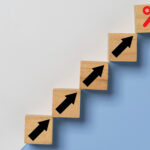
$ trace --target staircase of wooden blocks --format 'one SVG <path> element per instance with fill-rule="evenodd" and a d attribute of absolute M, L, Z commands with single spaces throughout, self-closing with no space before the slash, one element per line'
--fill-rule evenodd
<path fill-rule="evenodd" d="M 48 116 L 28 115 L 25 118 L 25 143 L 30 144 L 52 144 L 53 134 L 53 117 L 74 118 L 80 118 L 80 93 L 82 89 L 95 90 L 107 90 L 109 70 L 109 62 L 82 61 L 80 69 L 80 89 L 54 89 L 53 92 L 52 116 Z M 109 57 L 109 61 L 120 62 L 137 62 L 137 33 L 145 33 L 150 32 L 150 5 L 135 5 L 135 23 L 136 33 L 112 33 L 108 34 L 109 38 L 108 45 Z"/>

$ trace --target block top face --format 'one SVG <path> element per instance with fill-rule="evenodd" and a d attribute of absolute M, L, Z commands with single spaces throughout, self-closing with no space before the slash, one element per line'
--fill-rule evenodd
<path fill-rule="evenodd" d="M 136 5 L 135 8 L 135 23 L 136 33 L 146 33 L 150 32 L 150 5 Z"/>
<path fill-rule="evenodd" d="M 79 118 L 80 116 L 80 90 L 78 89 L 53 89 L 53 98 L 52 113 L 53 117 L 57 117 L 70 118 Z"/>
<path fill-rule="evenodd" d="M 107 90 L 108 80 L 108 63 L 106 62 L 87 61 L 81 61 L 80 74 L 80 89 L 84 89 L 97 90 Z"/>
<path fill-rule="evenodd" d="M 53 118 L 50 116 L 45 116 L 31 115 L 27 115 L 25 118 L 25 143 L 30 144 L 52 144 L 53 128 Z"/>
<path fill-rule="evenodd" d="M 137 34 L 125 33 L 110 33 L 108 38 L 109 40 L 108 44 L 109 58 L 110 61 L 119 61 L 136 62 L 137 60 Z"/>

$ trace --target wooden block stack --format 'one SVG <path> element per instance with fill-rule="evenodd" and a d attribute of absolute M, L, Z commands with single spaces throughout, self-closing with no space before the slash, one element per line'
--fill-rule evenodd
<path fill-rule="evenodd" d="M 25 143 L 32 144 L 52 144 L 53 128 L 53 117 L 74 118 L 80 118 L 80 93 L 82 89 L 95 90 L 108 90 L 108 74 L 109 66 L 108 62 L 83 61 L 82 60 L 80 71 L 80 89 L 54 89 L 53 92 L 52 116 L 41 116 L 27 115 L 25 119 Z M 120 62 L 137 62 L 137 33 L 143 33 L 150 32 L 150 5 L 136 5 L 135 8 L 135 23 L 136 33 L 111 33 L 107 36 L 109 36 L 108 46 L 109 56 L 109 61 Z"/>

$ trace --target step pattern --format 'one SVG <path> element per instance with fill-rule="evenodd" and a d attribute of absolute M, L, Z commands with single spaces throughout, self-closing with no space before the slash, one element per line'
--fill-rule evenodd
<path fill-rule="evenodd" d="M 52 116 L 32 115 L 27 115 L 25 118 L 25 136 L 24 141 L 28 144 L 52 144 L 53 134 L 53 117 L 64 118 L 80 118 L 80 98 L 81 100 L 80 94 L 82 89 L 95 90 L 107 90 L 108 86 L 109 70 L 109 62 L 83 61 L 81 61 L 80 74 L 80 89 L 53 89 L 53 93 Z M 150 32 L 150 5 L 135 5 L 135 23 L 136 33 L 110 33 L 108 36 L 108 45 L 109 57 L 109 61 L 120 62 L 137 62 L 137 33 L 145 33 Z"/>

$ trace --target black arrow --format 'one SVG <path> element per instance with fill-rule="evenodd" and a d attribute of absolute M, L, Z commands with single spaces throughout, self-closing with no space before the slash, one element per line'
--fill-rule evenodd
<path fill-rule="evenodd" d="M 71 103 L 74 104 L 75 102 L 75 101 L 77 93 L 72 93 L 74 94 L 66 95 L 66 99 L 55 109 L 61 114 Z"/>
<path fill-rule="evenodd" d="M 33 130 L 29 135 L 30 138 L 34 141 L 44 130 L 47 131 L 49 123 L 50 120 L 44 120 L 46 121 L 38 122 L 39 123 L 38 127 Z"/>
<path fill-rule="evenodd" d="M 91 69 L 93 69 L 93 72 L 82 82 L 87 86 L 89 86 L 99 75 L 101 77 L 103 72 L 104 66 L 105 65 L 99 66 Z"/>
<path fill-rule="evenodd" d="M 112 54 L 116 57 L 118 57 L 128 46 L 130 48 L 132 42 L 133 36 L 129 36 L 131 37 L 123 38 L 121 43 L 113 50 Z"/>

